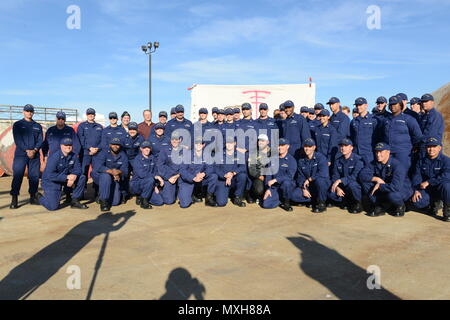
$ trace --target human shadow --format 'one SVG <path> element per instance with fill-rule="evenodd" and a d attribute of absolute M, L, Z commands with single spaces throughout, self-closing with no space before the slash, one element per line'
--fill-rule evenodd
<path fill-rule="evenodd" d="M 165 285 L 166 291 L 160 298 L 160 300 L 187 300 L 193 295 L 196 300 L 204 300 L 204 295 L 206 290 L 203 284 L 196 278 L 192 278 L 191 274 L 185 269 L 180 267 L 180 268 L 173 269 L 169 275 Z"/>
<path fill-rule="evenodd" d="M 299 233 L 300 237 L 288 237 L 287 239 L 293 243 L 301 252 L 301 258 L 300 269 L 307 275 L 324 286 L 338 298 L 348 300 L 399 300 L 400 298 L 394 294 L 383 288 L 370 290 L 367 285 L 367 281 L 371 275 L 362 268 L 358 266 L 334 250 L 318 242 L 312 237 L 306 234 Z"/>
<path fill-rule="evenodd" d="M 33 256 L 10 271 L 8 275 L 0 281 L 0 300 L 12 300 L 25 299 L 29 296 L 56 273 L 71 259 L 94 238 L 99 235 L 116 231 L 122 228 L 135 213 L 134 209 L 123 213 L 113 214 L 109 212 L 101 214 L 95 219 L 82 222 L 73 228 L 61 238 L 39 251 Z"/>

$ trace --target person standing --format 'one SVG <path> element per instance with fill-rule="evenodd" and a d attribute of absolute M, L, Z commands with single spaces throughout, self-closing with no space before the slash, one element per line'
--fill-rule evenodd
<path fill-rule="evenodd" d="M 15 122 L 13 126 L 13 136 L 16 147 L 14 155 L 13 166 L 13 178 L 10 192 L 12 199 L 10 206 L 10 209 L 18 209 L 18 197 L 25 172 L 26 167 L 28 170 L 29 187 L 28 191 L 30 195 L 30 204 L 35 205 L 39 205 L 37 194 L 39 182 L 40 168 L 40 156 L 39 152 L 43 143 L 43 133 L 42 126 L 33 120 L 34 108 L 32 105 L 28 104 L 23 107 L 23 119 Z"/>
<path fill-rule="evenodd" d="M 350 136 L 350 121 L 349 117 L 342 112 L 340 104 L 340 100 L 336 97 L 331 97 L 327 103 L 329 106 L 333 114 L 330 119 L 331 124 L 335 127 L 338 133 L 338 141 L 339 141 Z"/>
<path fill-rule="evenodd" d="M 302 147 L 303 142 L 307 139 L 311 137 L 310 130 L 307 122 L 305 118 L 295 113 L 294 112 L 294 103 L 289 100 L 284 103 L 285 112 L 287 116 L 286 120 L 282 121 L 282 137 L 286 139 L 290 142 L 289 153 L 298 159 L 298 154 Z"/>

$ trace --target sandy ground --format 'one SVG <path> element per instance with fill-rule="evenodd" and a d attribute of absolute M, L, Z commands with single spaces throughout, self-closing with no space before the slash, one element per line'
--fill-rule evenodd
<path fill-rule="evenodd" d="M 20 200 L 24 205 L 12 212 L 9 208 L 11 178 L 0 178 L 0 299 L 257 299 L 450 299 L 450 224 L 417 212 L 409 212 L 402 218 L 387 216 L 371 218 L 362 214 L 352 215 L 335 207 L 322 214 L 314 214 L 307 208 L 295 207 L 292 214 L 279 209 L 264 210 L 256 205 L 239 208 L 230 204 L 224 208 L 209 208 L 200 203 L 183 210 L 176 205 L 144 210 L 136 206 L 133 200 L 102 215 L 97 204 L 89 204 L 89 210 L 82 211 L 66 208 L 51 213 L 41 206 L 32 206 L 27 203 L 27 180 L 23 185 Z M 367 268 L 379 271 L 382 289 L 368 290 L 367 282 L 374 284 L 373 276 L 367 272 Z"/>

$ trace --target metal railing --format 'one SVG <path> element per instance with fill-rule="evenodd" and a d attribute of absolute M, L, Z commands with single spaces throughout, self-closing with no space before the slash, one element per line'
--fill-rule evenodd
<path fill-rule="evenodd" d="M 69 108 L 60 108 L 38 107 L 34 107 L 35 112 L 33 119 L 38 122 L 51 122 L 55 121 L 57 112 L 61 111 L 65 112 L 66 116 L 66 124 L 73 124 L 79 122 L 78 110 Z M 4 105 L 0 105 L 0 120 L 8 120 L 12 122 L 19 120 L 23 118 L 23 106 Z"/>

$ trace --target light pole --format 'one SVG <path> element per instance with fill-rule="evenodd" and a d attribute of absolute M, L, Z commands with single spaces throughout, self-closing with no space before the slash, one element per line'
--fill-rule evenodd
<path fill-rule="evenodd" d="M 149 59 L 149 111 L 151 111 L 152 104 L 151 103 L 151 54 L 154 53 L 159 46 L 159 42 L 154 42 L 153 44 L 150 42 L 148 42 L 147 45 L 142 45 L 141 48 L 144 53 L 148 55 Z"/>

